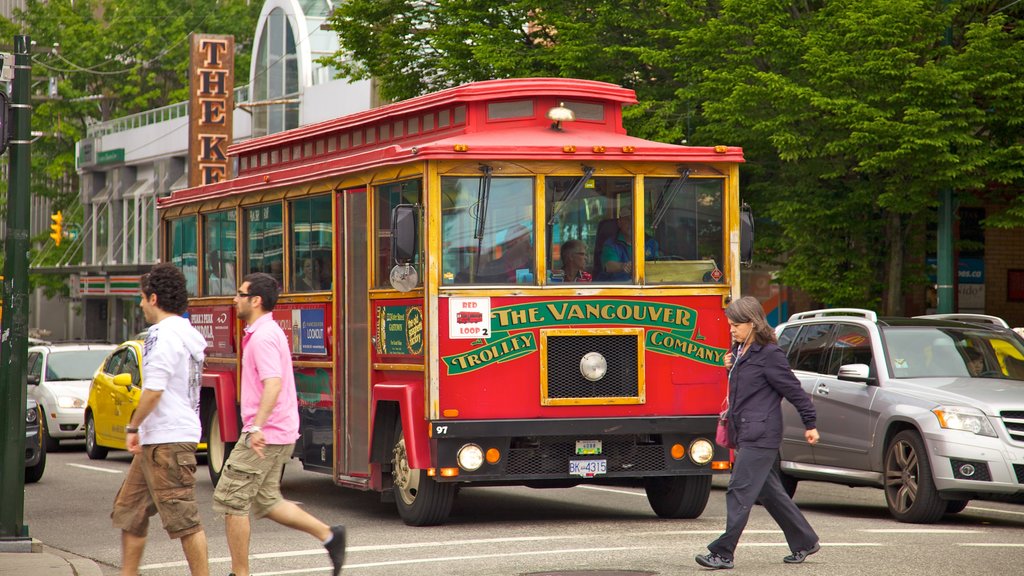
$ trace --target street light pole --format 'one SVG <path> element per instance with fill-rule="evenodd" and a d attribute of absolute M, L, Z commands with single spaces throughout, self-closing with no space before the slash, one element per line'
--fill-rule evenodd
<path fill-rule="evenodd" d="M 31 108 L 29 91 L 31 79 L 30 40 L 28 35 L 17 35 L 15 39 L 14 72 L 12 99 L 13 136 L 10 143 L 7 231 L 3 287 L 5 312 L 2 318 L 0 349 L 0 545 L 28 540 L 28 529 L 23 523 L 24 507 L 24 492 L 26 403 L 28 295 L 28 263 L 30 210 L 29 201 Z"/>

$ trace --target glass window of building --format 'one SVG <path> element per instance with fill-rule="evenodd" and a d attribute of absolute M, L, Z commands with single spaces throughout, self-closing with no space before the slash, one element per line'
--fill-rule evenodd
<path fill-rule="evenodd" d="M 223 296 L 234 295 L 236 287 L 237 237 L 236 213 L 233 209 L 209 214 L 204 217 L 205 279 L 204 294 L 208 296 Z"/>
<path fill-rule="evenodd" d="M 259 44 L 252 84 L 253 101 L 297 99 L 299 91 L 299 65 L 294 32 L 285 12 L 276 7 L 269 14 L 259 37 Z M 298 126 L 299 120 L 299 106 L 297 102 L 256 107 L 252 109 L 252 129 L 254 137 L 280 132 Z"/>
<path fill-rule="evenodd" d="M 675 178 L 659 178 L 647 177 L 644 184 L 646 212 L 647 234 L 656 241 L 657 250 L 646 252 L 645 275 L 647 284 L 684 283 L 716 283 L 723 280 L 725 240 L 723 214 L 724 179 L 690 178 L 685 174 Z"/>
<path fill-rule="evenodd" d="M 173 220 L 169 222 L 170 234 L 168 241 L 170 252 L 170 262 L 182 271 L 186 279 L 187 291 L 189 296 L 197 296 L 198 283 L 197 219 L 194 215 Z"/>
<path fill-rule="evenodd" d="M 442 284 L 534 284 L 536 280 L 533 193 L 535 180 L 531 177 L 443 177 L 441 183 L 442 211 Z"/>
<path fill-rule="evenodd" d="M 422 183 L 420 179 L 392 183 L 376 187 L 376 231 L 375 248 L 377 257 L 376 264 L 376 287 L 385 288 L 390 288 L 390 272 L 395 264 L 391 254 L 392 224 L 392 209 L 398 204 L 422 204 Z M 417 256 L 412 264 L 419 275 L 419 284 L 423 282 L 422 257 L 422 246 L 423 240 L 421 232 L 418 236 Z M 419 227 L 422 233 L 423 226 L 422 220 Z"/>
<path fill-rule="evenodd" d="M 243 275 L 258 272 L 268 273 L 275 278 L 279 285 L 283 287 L 283 235 L 282 206 L 279 202 L 246 209 L 245 215 L 246 227 L 246 257 Z"/>
<path fill-rule="evenodd" d="M 329 194 L 306 199 L 298 200 L 291 203 L 291 253 L 292 273 L 291 292 L 310 292 L 330 289 L 332 281 L 332 224 L 331 199 Z"/>

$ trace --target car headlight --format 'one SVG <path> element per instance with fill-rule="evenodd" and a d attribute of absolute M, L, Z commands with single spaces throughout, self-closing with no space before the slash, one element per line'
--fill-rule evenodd
<path fill-rule="evenodd" d="M 80 398 L 75 397 L 71 396 L 57 396 L 57 403 L 60 408 L 85 408 L 85 401 Z"/>
<path fill-rule="evenodd" d="M 973 408 L 957 406 L 939 406 L 931 411 L 937 416 L 941 428 L 965 431 L 984 436 L 997 437 L 996 432 L 985 414 L 979 410 Z"/>
<path fill-rule="evenodd" d="M 26 423 L 31 424 L 35 423 L 38 419 L 38 414 L 36 408 L 30 408 L 26 410 Z"/>

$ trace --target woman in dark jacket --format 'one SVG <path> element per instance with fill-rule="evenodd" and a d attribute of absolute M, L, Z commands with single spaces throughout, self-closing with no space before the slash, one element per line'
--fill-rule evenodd
<path fill-rule="evenodd" d="M 777 345 L 774 331 L 768 324 L 761 303 L 753 297 L 744 297 L 729 304 L 725 311 L 734 343 L 732 351 L 726 355 L 725 364 L 729 372 L 728 413 L 730 437 L 736 447 L 735 460 L 726 494 L 727 510 L 726 531 L 708 546 L 709 554 L 696 556 L 697 564 L 714 569 L 733 568 L 734 552 L 754 504 L 759 501 L 783 530 L 792 554 L 782 560 L 787 563 L 799 563 L 819 550 L 818 536 L 783 488 L 776 465 L 782 440 L 783 421 L 780 401 L 784 398 L 796 408 L 806 429 L 805 438 L 812 446 L 820 438 L 815 426 L 816 416 L 814 406 L 790 368 L 784 353 Z"/>

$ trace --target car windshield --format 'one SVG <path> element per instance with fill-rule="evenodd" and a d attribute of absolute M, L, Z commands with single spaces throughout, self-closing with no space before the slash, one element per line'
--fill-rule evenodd
<path fill-rule="evenodd" d="M 46 367 L 46 381 L 66 381 L 91 380 L 96 370 L 103 362 L 110 350 L 102 349 L 92 350 L 54 351 L 48 355 Z"/>
<path fill-rule="evenodd" d="M 999 331 L 940 327 L 899 327 L 891 326 L 882 329 L 886 344 L 887 359 L 894 378 L 951 377 L 973 377 L 1024 380 L 1024 345 L 1011 334 Z"/>

